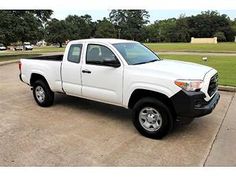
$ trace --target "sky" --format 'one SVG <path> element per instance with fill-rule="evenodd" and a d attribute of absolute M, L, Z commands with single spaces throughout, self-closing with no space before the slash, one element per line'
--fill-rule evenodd
<path fill-rule="evenodd" d="M 179 14 L 184 14 L 187 16 L 195 15 L 201 13 L 201 10 L 174 10 L 176 9 L 167 10 L 159 9 L 155 10 L 151 9 L 153 10 L 148 10 L 150 17 L 149 19 L 151 23 L 152 23 L 157 20 L 161 20 L 174 17 L 177 18 L 181 15 Z M 64 10 L 54 10 L 54 13 L 52 17 L 62 20 L 63 19 L 69 15 L 81 15 L 88 14 L 92 16 L 93 21 L 95 21 L 103 18 L 104 17 L 109 17 L 109 14 L 111 10 L 66 10 L 62 9 Z M 235 17 L 236 19 L 236 10 L 216 10 L 221 14 L 226 14 L 233 20 Z"/>
<path fill-rule="evenodd" d="M 226 9 L 230 10 L 231 9 L 236 10 L 236 0 L 42 0 L 38 1 L 26 0 L 2 0 L 0 4 L 1 9 L 61 9 L 65 10 L 70 9 L 103 9 L 160 9 L 210 9 Z"/>
<path fill-rule="evenodd" d="M 222 14 L 226 14 L 232 19 L 236 18 L 236 0 L 42 0 L 38 1 L 26 0 L 13 0 L 3 1 L 0 4 L 0 9 L 51 9 L 55 12 L 53 17 L 60 19 L 64 19 L 69 15 L 77 15 L 79 16 L 87 14 L 91 15 L 94 21 L 95 21 L 104 17 L 108 17 L 111 9 L 145 9 L 149 11 L 150 17 L 149 19 L 152 24 L 155 21 L 174 17 L 177 18 L 182 14 L 184 14 L 187 16 L 195 15 L 209 9 L 218 11 Z"/>

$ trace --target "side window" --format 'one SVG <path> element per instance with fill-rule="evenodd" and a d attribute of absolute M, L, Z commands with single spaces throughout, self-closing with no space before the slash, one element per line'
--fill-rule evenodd
<path fill-rule="evenodd" d="M 117 61 L 117 59 L 113 52 L 108 48 L 104 46 L 100 45 L 93 44 L 89 44 L 87 48 L 86 61 L 87 65 L 88 64 L 103 65 L 104 59 L 107 59 Z"/>
<path fill-rule="evenodd" d="M 82 48 L 82 44 L 72 44 L 70 47 L 68 55 L 68 61 L 76 63 L 80 63 L 80 60 Z"/>

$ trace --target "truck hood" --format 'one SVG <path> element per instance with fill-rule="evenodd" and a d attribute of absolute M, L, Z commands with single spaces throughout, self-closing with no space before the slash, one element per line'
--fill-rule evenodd
<path fill-rule="evenodd" d="M 176 77 L 178 79 L 201 79 L 203 80 L 206 73 L 209 72 L 213 68 L 206 66 L 189 62 L 178 61 L 176 60 L 172 60 L 164 59 L 166 60 L 162 60 L 154 62 L 146 63 L 147 64 L 135 65 L 143 68 L 141 69 L 144 70 L 144 69 L 149 71 L 154 72 L 156 71 L 171 75 L 174 77 Z"/>

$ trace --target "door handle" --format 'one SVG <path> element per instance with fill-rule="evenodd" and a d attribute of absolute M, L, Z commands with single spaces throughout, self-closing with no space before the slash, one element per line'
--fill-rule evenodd
<path fill-rule="evenodd" d="M 82 70 L 82 73 L 86 73 L 90 74 L 92 72 L 88 70 Z"/>

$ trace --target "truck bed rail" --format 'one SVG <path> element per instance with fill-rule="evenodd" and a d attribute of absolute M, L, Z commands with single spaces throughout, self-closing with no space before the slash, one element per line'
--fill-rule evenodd
<path fill-rule="evenodd" d="M 43 56 L 39 56 L 30 58 L 26 58 L 28 59 L 43 60 L 47 60 L 58 61 L 62 61 L 63 59 L 63 55 L 51 55 L 45 56 L 47 55 Z"/>

